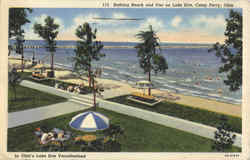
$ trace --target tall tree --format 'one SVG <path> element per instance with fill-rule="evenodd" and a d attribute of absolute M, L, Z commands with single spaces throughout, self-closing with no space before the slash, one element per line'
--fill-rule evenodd
<path fill-rule="evenodd" d="M 14 102 L 16 99 L 16 87 L 19 83 L 20 85 L 21 79 L 21 78 L 16 69 L 17 68 L 12 68 L 10 72 L 8 72 L 8 82 L 13 89 L 14 93 Z"/>
<path fill-rule="evenodd" d="M 9 11 L 9 27 L 8 34 L 9 36 L 7 37 L 11 38 L 14 37 L 20 33 L 21 27 L 27 23 L 31 23 L 30 22 L 28 18 L 27 19 L 28 13 L 32 13 L 32 9 L 28 8 L 10 8 Z"/>
<path fill-rule="evenodd" d="M 103 49 L 103 43 L 102 45 L 101 41 L 97 41 L 96 38 L 97 29 L 96 28 L 93 32 L 92 29 L 88 23 L 85 23 L 81 25 L 76 29 L 76 35 L 80 40 L 77 41 L 76 49 L 75 50 L 76 56 L 74 57 L 75 65 L 74 70 L 79 74 L 83 72 L 81 71 L 86 71 L 88 72 L 89 82 L 89 87 L 91 87 L 91 71 L 92 73 L 91 67 L 91 63 L 93 60 L 97 61 L 101 58 L 105 56 L 105 54 L 101 53 L 102 47 Z"/>
<path fill-rule="evenodd" d="M 225 64 L 219 68 L 219 73 L 226 72 L 227 74 L 227 79 L 223 81 L 226 85 L 230 86 L 230 91 L 235 91 L 239 89 L 242 85 L 242 14 L 236 11 L 231 10 L 229 14 L 229 18 L 226 19 L 226 29 L 224 33 L 226 37 L 225 42 L 224 44 L 220 44 L 219 42 L 215 43 L 212 48 L 208 50 L 209 52 L 214 51 L 216 52 L 216 56 L 220 57 L 221 61 L 221 62 Z"/>
<path fill-rule="evenodd" d="M 16 41 L 15 43 L 16 47 L 16 53 L 21 55 L 22 57 L 22 72 L 24 68 L 24 62 L 23 64 L 24 59 L 23 48 L 23 43 L 25 42 L 24 37 L 24 31 L 21 27 L 27 23 L 29 23 L 31 22 L 27 19 L 28 13 L 32 13 L 32 9 L 28 8 L 10 8 L 9 11 L 9 28 L 8 35 L 9 39 L 13 38 L 14 37 Z M 13 51 L 13 47 L 9 44 L 8 48 L 9 50 L 8 55 L 10 55 L 11 51 L 12 49 Z"/>
<path fill-rule="evenodd" d="M 59 32 L 58 29 L 59 29 L 59 25 L 55 23 L 53 18 L 49 16 L 48 15 L 45 19 L 45 25 L 43 25 L 36 23 L 34 25 L 34 32 L 39 35 L 39 36 L 45 40 L 46 44 L 46 50 L 50 52 L 51 54 L 51 67 L 52 75 L 50 76 L 54 77 L 54 53 L 56 50 L 56 42 L 55 38 L 56 38 Z"/>
<path fill-rule="evenodd" d="M 140 43 L 134 47 L 137 49 L 137 57 L 139 57 L 139 59 L 140 67 L 145 71 L 143 72 L 148 74 L 148 81 L 152 82 L 151 81 L 151 72 L 152 70 L 156 73 L 160 72 L 165 73 L 166 69 L 168 69 L 168 65 L 166 60 L 165 59 L 157 50 L 161 50 L 160 48 L 159 39 L 156 34 L 155 31 L 153 31 L 151 24 L 148 31 L 141 31 L 137 34 L 136 35 L 137 38 L 143 42 L 141 43 Z M 151 90 L 149 87 L 148 91 L 148 95 L 151 95 Z"/>

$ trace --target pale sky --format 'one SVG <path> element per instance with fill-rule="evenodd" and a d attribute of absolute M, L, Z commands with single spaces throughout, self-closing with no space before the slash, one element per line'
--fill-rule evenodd
<path fill-rule="evenodd" d="M 97 28 L 97 39 L 102 41 L 135 42 L 139 40 L 135 36 L 138 32 L 147 30 L 149 25 L 152 25 L 157 34 L 161 42 L 194 43 L 207 43 L 224 42 L 224 33 L 226 25 L 225 17 L 227 19 L 230 9 L 216 9 L 208 8 L 210 9 L 199 8 L 193 9 L 189 8 L 183 9 L 184 8 L 174 9 L 173 8 L 167 9 L 159 9 L 151 8 L 153 9 L 117 8 L 110 8 L 106 9 L 94 8 L 76 8 L 72 9 L 68 8 L 34 8 L 32 13 L 27 17 L 30 19 L 31 23 L 25 25 L 24 27 L 26 39 L 41 39 L 33 32 L 33 26 L 35 22 L 43 24 L 46 16 L 50 16 L 54 18 L 56 23 L 60 24 L 59 33 L 57 40 L 77 40 L 75 33 L 75 29 L 80 25 L 86 22 L 90 23 L 92 27 Z M 93 18 L 141 18 L 144 20 L 134 21 L 98 20 Z M 242 12 L 240 8 L 236 10 Z"/>

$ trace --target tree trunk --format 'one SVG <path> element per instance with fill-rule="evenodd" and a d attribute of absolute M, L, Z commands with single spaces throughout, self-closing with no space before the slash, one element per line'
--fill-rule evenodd
<path fill-rule="evenodd" d="M 148 81 L 151 82 L 151 70 L 149 70 L 148 75 Z M 151 93 L 151 88 L 148 88 L 148 94 L 150 97 Z"/>
<path fill-rule="evenodd" d="M 90 64 L 88 71 L 88 75 L 89 87 L 91 87 L 91 66 Z"/>
<path fill-rule="evenodd" d="M 93 89 L 94 103 L 94 109 L 96 112 L 96 91 L 94 79 L 93 77 L 92 83 Z"/>
<path fill-rule="evenodd" d="M 54 71 L 54 54 L 55 53 L 51 52 L 51 71 L 55 72 Z"/>
<path fill-rule="evenodd" d="M 17 87 L 13 86 L 14 92 L 14 101 L 16 101 L 16 88 Z"/>
<path fill-rule="evenodd" d="M 8 47 L 8 56 L 10 56 L 11 52 L 10 45 Z"/>
<path fill-rule="evenodd" d="M 25 71 L 24 70 L 24 55 L 22 50 L 21 64 L 21 72 Z"/>

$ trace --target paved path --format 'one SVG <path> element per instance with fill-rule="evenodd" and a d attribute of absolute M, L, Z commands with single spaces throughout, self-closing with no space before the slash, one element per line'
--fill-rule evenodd
<path fill-rule="evenodd" d="M 68 99 L 69 99 L 69 101 L 61 103 L 54 104 L 37 108 L 25 110 L 24 111 L 12 112 L 8 114 L 8 128 L 12 128 L 18 126 L 27 124 L 39 121 L 46 119 L 51 118 L 70 113 L 86 109 L 92 107 L 92 97 L 89 96 L 79 95 L 56 89 L 55 88 L 28 81 L 25 80 L 21 82 L 21 85 L 27 87 L 39 90 L 45 92 L 64 97 Z"/>
<path fill-rule="evenodd" d="M 92 94 L 86 95 L 79 95 L 55 89 L 56 88 L 46 86 L 32 82 L 26 81 L 22 81 L 21 85 L 34 88 L 43 91 L 62 96 L 66 98 L 70 99 L 71 102 L 60 103 L 45 107 L 40 107 L 40 108 L 23 111 L 19 112 L 9 113 L 9 127 L 17 126 L 23 124 L 31 123 L 34 121 L 33 118 L 37 121 L 65 114 L 84 109 L 85 108 L 91 107 L 91 104 L 86 106 L 86 103 L 92 103 Z M 197 135 L 211 139 L 214 139 L 214 133 L 216 130 L 216 128 L 197 123 L 165 115 L 145 110 L 129 106 L 108 101 L 103 99 L 97 98 L 97 102 L 101 105 L 98 105 L 102 108 L 113 111 L 123 114 L 139 118 L 145 120 L 158 124 L 177 129 L 191 133 Z M 240 134 L 237 134 L 235 144 L 233 144 L 241 148 L 242 143 L 242 139 Z M 113 94 L 117 95 L 122 93 L 118 93 L 113 90 L 106 98 L 110 98 Z M 17 122 L 21 119 L 24 122 Z"/>
<path fill-rule="evenodd" d="M 187 132 L 207 138 L 212 139 L 214 139 L 214 133 L 217 129 L 213 127 L 190 121 L 166 115 L 137 108 L 133 107 L 104 100 L 99 99 L 99 107 L 108 110 L 138 118 L 158 124 L 173 128 Z M 240 147 L 242 147 L 242 138 L 241 134 L 235 133 L 236 135 L 236 139 L 234 145 Z"/>
<path fill-rule="evenodd" d="M 59 103 L 47 106 L 31 109 L 26 110 L 17 112 L 12 112 L 8 114 L 8 128 L 11 128 L 27 124 L 43 120 L 55 117 L 66 114 L 90 108 L 90 106 L 81 105 L 77 103 L 69 101 L 67 102 Z"/>

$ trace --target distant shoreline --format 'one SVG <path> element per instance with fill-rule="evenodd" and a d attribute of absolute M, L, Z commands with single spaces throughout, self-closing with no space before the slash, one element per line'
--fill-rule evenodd
<path fill-rule="evenodd" d="M 200 45 L 194 46 L 186 45 L 188 46 L 182 45 L 171 45 L 167 46 L 161 46 L 159 47 L 164 49 L 167 48 L 212 48 L 212 45 Z M 134 46 L 104 46 L 104 48 L 108 49 L 117 48 L 132 49 L 136 47 Z M 44 48 L 44 46 L 40 45 L 25 45 L 24 48 Z M 72 45 L 68 45 L 62 46 L 63 45 L 58 45 L 57 48 L 72 48 L 72 49 L 76 47 Z"/>
<path fill-rule="evenodd" d="M 214 43 L 191 43 L 179 42 L 181 43 L 173 42 L 160 42 L 160 47 L 164 49 L 167 48 L 212 48 L 213 44 Z M 104 48 L 110 49 L 115 48 L 133 49 L 136 45 L 140 43 L 141 42 L 116 42 L 102 41 L 102 43 L 104 46 Z M 44 48 L 45 46 L 44 47 L 45 42 L 42 40 L 26 40 L 24 44 L 24 48 Z M 57 48 L 75 48 L 76 44 L 77 41 L 63 40 L 57 40 Z M 10 40 L 9 42 L 13 45 L 15 40 Z"/>

